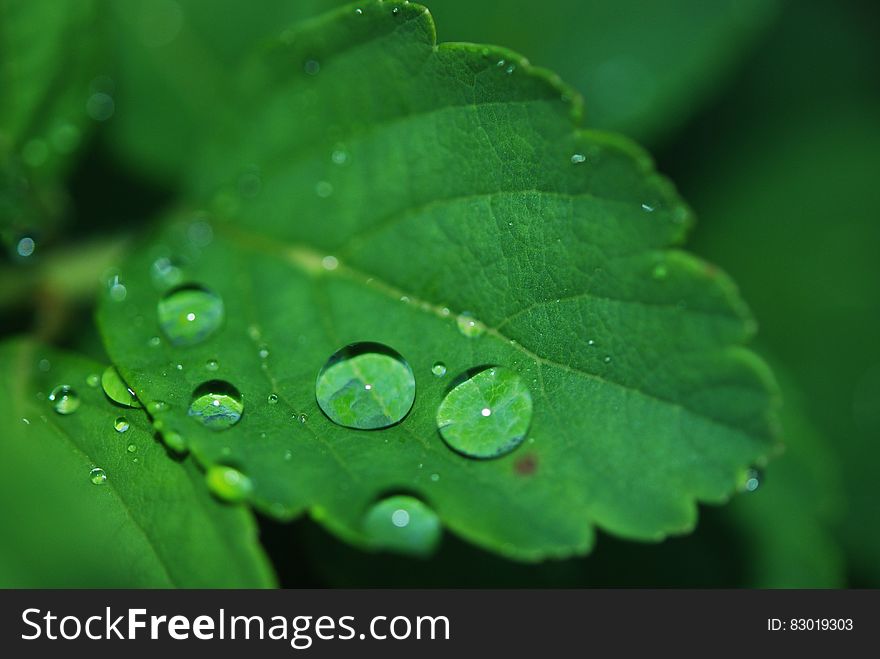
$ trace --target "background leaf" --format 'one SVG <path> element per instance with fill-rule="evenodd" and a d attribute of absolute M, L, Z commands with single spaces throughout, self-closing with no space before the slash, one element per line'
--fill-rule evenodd
<path fill-rule="evenodd" d="M 12 340 L 0 345 L 0 368 L 17 376 L 3 379 L 0 411 L 8 429 L 0 446 L 0 456 L 6 473 L 0 484 L 0 526 L 5 530 L 0 552 L 0 583 L 4 587 L 268 587 L 274 584 L 273 574 L 257 543 L 254 521 L 246 509 L 219 504 L 207 494 L 202 475 L 190 460 L 179 461 L 168 456 L 163 446 L 154 440 L 143 411 L 111 404 L 100 387 L 100 364 L 23 340 Z M 71 414 L 58 414 L 46 396 L 61 383 L 72 387 L 79 405 Z M 94 485 L 92 470 L 102 469 L 107 481 Z"/>
<path fill-rule="evenodd" d="M 667 181 L 653 172 L 648 157 L 624 139 L 574 129 L 579 106 L 557 79 L 506 50 L 434 43 L 434 24 L 423 8 L 403 2 L 350 7 L 277 43 L 245 77 L 240 132 L 216 144 L 203 169 L 202 187 L 215 191 L 211 215 L 181 213 L 121 274 L 128 295 L 102 301 L 100 320 L 108 351 L 166 436 L 184 439 L 202 463 L 232 465 L 249 476 L 256 505 L 283 519 L 306 511 L 350 542 L 371 546 L 362 519 L 378 497 L 399 493 L 416 494 L 430 504 L 447 527 L 474 542 L 511 557 L 535 559 L 587 551 L 594 524 L 627 538 L 656 539 L 694 527 L 697 501 L 723 502 L 751 464 L 772 448 L 771 378 L 760 360 L 739 346 L 752 333 L 751 324 L 731 282 L 715 269 L 672 247 L 682 240 L 690 215 Z M 452 378 L 481 364 L 513 368 L 532 391 L 534 414 L 527 444 L 496 460 L 472 461 L 447 449 L 436 432 L 436 410 Z M 414 408 L 400 424 L 381 431 L 356 431 L 332 424 L 315 402 L 315 377 L 337 349 L 359 341 L 375 341 L 399 351 L 412 367 L 418 389 Z M 162 333 L 156 306 L 177 289 L 149 276 L 157 257 L 179 262 L 183 281 L 223 300 L 226 322 L 194 346 Z M 217 433 L 187 414 L 193 395 L 208 381 L 240 391 L 245 409 L 240 421 Z M 447 378 L 432 374 L 436 362 L 446 365 Z"/>

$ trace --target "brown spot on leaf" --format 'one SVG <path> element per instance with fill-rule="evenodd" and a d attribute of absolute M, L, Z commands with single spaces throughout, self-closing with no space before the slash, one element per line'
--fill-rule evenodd
<path fill-rule="evenodd" d="M 523 476 L 528 476 L 532 475 L 537 471 L 538 461 L 536 454 L 527 454 L 517 460 L 514 464 L 515 472 Z"/>

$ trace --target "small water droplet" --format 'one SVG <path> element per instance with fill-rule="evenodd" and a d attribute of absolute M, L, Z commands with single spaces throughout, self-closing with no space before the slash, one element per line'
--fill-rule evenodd
<path fill-rule="evenodd" d="M 396 16 L 398 15 L 400 11 L 399 7 L 396 7 L 392 8 L 392 13 L 395 17 Z"/>
<path fill-rule="evenodd" d="M 97 374 L 90 374 L 86 379 L 87 385 L 92 388 L 97 388 L 100 384 L 100 376 Z"/>
<path fill-rule="evenodd" d="M 300 413 L 300 414 L 296 416 L 296 418 L 300 424 L 305 424 L 308 420 L 308 415 L 304 413 Z"/>
<path fill-rule="evenodd" d="M 105 483 L 107 479 L 107 475 L 104 469 L 96 467 L 91 469 L 89 473 L 89 480 L 95 485 L 101 485 Z"/>
<path fill-rule="evenodd" d="M 506 60 L 504 59 L 500 59 L 496 62 L 496 66 L 499 68 L 501 68 L 505 66 L 506 62 Z"/>
<path fill-rule="evenodd" d="M 357 8 L 356 7 L 355 12 L 357 15 L 361 15 L 363 14 L 363 10 L 359 8 Z"/>
<path fill-rule="evenodd" d="M 586 155 L 579 153 L 574 153 L 570 159 L 572 164 L 578 164 L 582 163 L 586 161 Z"/>
<path fill-rule="evenodd" d="M 293 457 L 293 453 L 291 449 L 286 449 L 284 455 L 284 460 L 287 461 L 291 461 Z"/>
<path fill-rule="evenodd" d="M 109 366 L 103 373 L 101 379 L 101 385 L 106 396 L 113 402 L 126 407 L 142 407 L 138 401 L 135 393 L 122 379 L 115 367 Z"/>
<path fill-rule="evenodd" d="M 439 473 L 432 473 L 430 476 L 430 480 L 433 482 L 437 482 L 441 479 Z"/>
<path fill-rule="evenodd" d="M 68 385 L 58 385 L 49 393 L 48 400 L 53 404 L 53 408 L 58 414 L 67 415 L 74 413 L 79 407 L 81 402 L 79 397 L 73 388 Z"/>
<path fill-rule="evenodd" d="M 207 382 L 199 386 L 194 392 L 188 412 L 189 416 L 195 419 L 211 430 L 224 430 L 238 423 L 242 416 L 244 407 L 241 394 L 231 383 L 216 380 Z"/>
<path fill-rule="evenodd" d="M 331 160 L 334 164 L 339 165 L 343 165 L 347 163 L 349 158 L 348 152 L 342 148 L 336 148 L 331 154 Z"/>
<path fill-rule="evenodd" d="M 157 307 L 159 325 L 173 345 L 188 346 L 202 342 L 217 330 L 224 320 L 224 304 L 222 298 L 206 288 L 195 285 L 186 285 L 174 289 L 163 296 Z"/>
<path fill-rule="evenodd" d="M 263 345 L 261 345 L 258 349 L 258 354 L 261 359 L 267 359 L 269 355 L 269 351 L 267 346 Z"/>
<path fill-rule="evenodd" d="M 86 104 L 86 110 L 89 117 L 96 121 L 102 122 L 108 120 L 113 116 L 115 109 L 115 102 L 113 98 L 110 94 L 101 91 L 91 94 L 88 98 Z"/>
<path fill-rule="evenodd" d="M 523 441 L 530 425 L 532 416 L 532 399 L 528 388 L 517 373 L 511 369 L 499 366 L 493 366 L 480 369 L 472 369 L 458 378 L 441 403 L 436 416 L 438 429 L 445 442 L 453 449 L 469 457 L 488 458 L 499 456 L 511 451 Z"/>
<path fill-rule="evenodd" d="M 120 281 L 120 277 L 118 275 L 114 275 L 108 282 L 108 291 L 110 299 L 117 303 L 125 300 L 127 296 L 127 287 Z"/>
<path fill-rule="evenodd" d="M 213 494 L 224 501 L 233 502 L 239 502 L 245 500 L 252 490 L 252 484 L 250 479 L 237 469 L 223 465 L 213 465 L 206 471 L 206 483 Z"/>
<path fill-rule="evenodd" d="M 121 416 L 117 417 L 114 423 L 114 429 L 119 433 L 124 433 L 129 430 L 130 425 L 128 421 L 125 417 Z"/>
<path fill-rule="evenodd" d="M 447 317 L 451 315 L 451 310 L 447 307 L 443 307 L 440 311 L 440 315 L 443 317 Z"/>
<path fill-rule="evenodd" d="M 364 519 L 364 532 L 374 547 L 415 555 L 426 555 L 432 552 L 440 539 L 441 529 L 439 518 L 433 510 L 420 500 L 408 495 L 395 495 L 375 503 L 367 512 Z"/>
<path fill-rule="evenodd" d="M 607 355 L 603 358 L 603 362 L 607 364 L 611 362 L 612 360 L 611 356 Z"/>
<path fill-rule="evenodd" d="M 48 372 L 51 368 L 51 362 L 47 359 L 44 358 L 39 360 L 38 365 L 38 369 L 42 372 Z"/>
<path fill-rule="evenodd" d="M 151 267 L 151 276 L 156 286 L 164 289 L 178 286 L 182 281 L 183 274 L 180 266 L 170 258 L 166 257 L 160 257 L 154 261 Z"/>
<path fill-rule="evenodd" d="M 433 374 L 438 377 L 442 377 L 446 374 L 447 370 L 446 365 L 439 361 L 434 363 L 431 370 Z"/>
<path fill-rule="evenodd" d="M 642 203 L 641 206 L 642 209 L 647 212 L 653 212 L 655 207 L 645 203 Z"/>
<path fill-rule="evenodd" d="M 267 400 L 268 403 L 273 405 L 277 403 L 279 399 L 278 395 L 274 393 L 272 393 L 268 395 Z"/>
<path fill-rule="evenodd" d="M 513 73 L 515 71 L 516 67 L 514 64 L 510 64 L 506 67 L 505 71 L 508 75 Z"/>
<path fill-rule="evenodd" d="M 668 274 L 668 270 L 666 265 L 662 263 L 657 263 L 654 267 L 652 271 L 652 277 L 656 280 L 662 280 L 666 278 Z"/>
<path fill-rule="evenodd" d="M 315 191 L 318 197 L 323 198 L 327 198 L 331 196 L 333 192 L 333 187 L 331 183 L 327 181 L 323 180 L 317 183 L 315 187 Z"/>
<path fill-rule="evenodd" d="M 127 448 L 127 452 L 129 453 L 133 453 L 137 452 L 137 446 L 134 444 L 128 444 Z"/>
<path fill-rule="evenodd" d="M 588 343 L 589 346 L 595 346 L 595 340 L 591 339 L 589 339 L 587 343 Z"/>
<path fill-rule="evenodd" d="M 320 71 L 321 67 L 320 62 L 314 59 L 310 59 L 305 61 L 303 68 L 305 73 L 310 76 L 316 76 Z"/>
<path fill-rule="evenodd" d="M 323 412 L 333 421 L 341 426 L 360 429 L 375 429 L 387 427 L 401 421 L 412 407 L 415 396 L 415 379 L 411 368 L 401 355 L 389 347 L 374 343 L 359 343 L 347 346 L 333 354 L 321 370 L 316 381 L 316 399 Z"/>
<path fill-rule="evenodd" d="M 24 417 L 22 417 L 21 420 L 25 425 L 30 425 L 30 420 Z"/>
<path fill-rule="evenodd" d="M 481 336 L 485 330 L 485 325 L 479 321 L 469 312 L 465 311 L 458 316 L 456 320 L 457 326 L 460 332 L 465 336 L 473 338 Z"/>
<path fill-rule="evenodd" d="M 322 266 L 325 270 L 330 271 L 336 270 L 339 264 L 338 260 L 335 256 L 329 255 L 322 258 Z"/>
<path fill-rule="evenodd" d="M 149 338 L 146 344 L 150 347 L 155 348 L 160 346 L 161 345 L 161 341 L 160 337 L 156 336 Z"/>
<path fill-rule="evenodd" d="M 155 400 L 147 403 L 147 410 L 149 414 L 154 415 L 159 414 L 164 412 L 168 409 L 168 405 L 166 402 L 159 400 Z"/>
<path fill-rule="evenodd" d="M 746 492 L 754 492 L 761 486 L 762 476 L 759 470 L 754 468 L 750 468 L 746 472 L 740 489 Z"/>
<path fill-rule="evenodd" d="M 219 362 L 215 359 L 208 359 L 205 364 L 206 369 L 210 371 L 217 371 L 219 367 Z"/>
<path fill-rule="evenodd" d="M 34 252 L 36 244 L 33 238 L 27 236 L 20 239 L 17 244 L 16 250 L 19 256 L 24 257 L 30 257 Z"/>

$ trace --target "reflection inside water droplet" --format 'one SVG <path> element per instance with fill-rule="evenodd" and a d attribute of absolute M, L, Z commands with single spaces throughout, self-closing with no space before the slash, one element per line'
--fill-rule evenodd
<path fill-rule="evenodd" d="M 220 327 L 224 318 L 224 306 L 222 298 L 205 288 L 197 285 L 185 285 L 169 292 L 159 301 L 157 309 L 160 326 L 172 344 L 180 346 L 194 345 L 206 339 Z"/>
<path fill-rule="evenodd" d="M 243 413 L 243 403 L 241 393 L 231 384 L 225 381 L 215 380 L 200 385 L 195 391 L 187 414 L 211 430 L 224 430 L 238 423 Z"/>
<path fill-rule="evenodd" d="M 79 407 L 81 403 L 80 399 L 74 389 L 67 385 L 59 385 L 50 392 L 48 399 L 52 404 L 53 408 L 58 414 L 67 415 L 74 413 Z"/>
<path fill-rule="evenodd" d="M 523 441 L 530 425 L 532 416 L 532 399 L 528 388 L 518 374 L 511 369 L 499 366 L 492 366 L 471 370 L 457 378 L 441 403 L 437 413 L 437 425 L 443 439 L 451 448 L 469 457 L 488 458 L 499 456 L 511 451 Z"/>
<path fill-rule="evenodd" d="M 392 425 L 403 419 L 412 407 L 415 396 L 415 379 L 411 368 L 399 353 L 384 345 L 372 343 L 360 343 L 348 346 L 334 353 L 321 370 L 316 381 L 316 399 L 323 412 L 334 422 L 345 427 L 361 429 L 377 429 Z"/>

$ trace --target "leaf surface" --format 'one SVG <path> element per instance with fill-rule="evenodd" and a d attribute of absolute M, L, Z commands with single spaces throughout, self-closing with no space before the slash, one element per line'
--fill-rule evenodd
<path fill-rule="evenodd" d="M 203 464 L 228 464 L 249 476 L 256 505 L 282 518 L 308 511 L 334 532 L 360 545 L 377 546 L 364 522 L 377 499 L 394 494 L 416 495 L 433 509 L 447 528 L 491 550 L 526 561 L 589 551 L 595 524 L 624 537 L 655 540 L 693 528 L 697 501 L 723 502 L 751 462 L 766 454 L 773 444 L 772 380 L 764 364 L 741 345 L 755 329 L 732 283 L 716 269 L 677 248 L 691 220 L 688 210 L 642 150 L 620 137 L 578 129 L 580 100 L 555 77 L 506 50 L 463 44 L 436 44 L 433 20 L 416 4 L 383 2 L 348 8 L 310 23 L 260 56 L 243 79 L 238 129 L 201 162 L 206 213 L 182 211 L 171 218 L 153 244 L 126 263 L 121 276 L 128 295 L 102 300 L 99 317 L 109 354 L 165 435 L 184 440 Z M 329 421 L 316 402 L 315 380 L 328 359 L 344 346 L 376 342 L 402 355 L 417 383 L 414 407 L 400 423 L 381 430 L 356 430 Z M 526 440 L 497 459 L 471 459 L 449 449 L 437 430 L 437 411 L 449 387 L 464 373 L 487 365 L 511 368 L 530 390 L 532 415 Z M 223 300 L 223 323 L 200 341 L 186 346 L 164 332 L 157 311 L 182 282 Z M 240 392 L 244 414 L 220 432 L 188 413 L 194 395 L 208 383 Z M 180 264 L 173 284 L 150 275 L 155 258 Z"/>
<path fill-rule="evenodd" d="M 24 340 L 11 340 L 0 346 L 0 366 L 4 373 L 16 375 L 3 379 L 0 407 L 7 431 L 0 448 L 5 474 L 0 486 L 4 506 L 0 509 L 0 525 L 5 533 L 0 553 L 0 583 L 5 587 L 269 587 L 275 582 L 257 541 L 255 523 L 246 508 L 226 506 L 211 498 L 203 483 L 203 475 L 190 459 L 180 461 L 169 456 L 163 445 L 155 440 L 144 412 L 110 403 L 100 385 L 100 364 Z M 48 396 L 58 385 L 67 385 L 74 391 L 60 409 L 71 412 L 59 415 Z"/>

